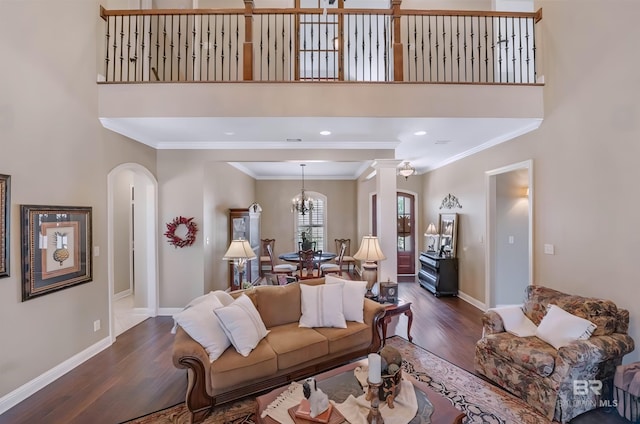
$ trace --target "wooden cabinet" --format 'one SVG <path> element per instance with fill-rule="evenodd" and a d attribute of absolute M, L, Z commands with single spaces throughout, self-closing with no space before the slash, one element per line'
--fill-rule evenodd
<path fill-rule="evenodd" d="M 260 236 L 260 212 L 254 212 L 249 209 L 229 209 L 229 243 L 233 240 L 243 239 L 248 240 L 256 256 L 256 258 L 246 263 L 244 280 L 254 284 L 259 278 Z M 240 282 L 233 261 L 229 261 L 229 282 L 231 289 L 236 289 L 240 288 Z"/>
<path fill-rule="evenodd" d="M 456 296 L 458 293 L 458 263 L 457 258 L 449 258 L 437 256 L 436 254 L 421 252 L 419 259 L 421 267 L 419 274 L 419 284 L 437 296 L 446 295 Z"/>

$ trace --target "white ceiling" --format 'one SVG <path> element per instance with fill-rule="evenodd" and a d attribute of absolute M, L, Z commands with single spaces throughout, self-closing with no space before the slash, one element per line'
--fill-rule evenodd
<path fill-rule="evenodd" d="M 100 118 L 104 126 L 154 148 L 161 149 L 286 150 L 300 151 L 299 160 L 283 162 L 271 158 L 266 162 L 232 162 L 234 166 L 257 179 L 299 179 L 301 174 L 299 163 L 306 162 L 305 179 L 355 179 L 372 163 L 371 157 L 356 162 L 350 154 L 348 158 L 340 151 L 351 150 L 391 149 L 398 160 L 408 160 L 421 173 L 442 166 L 538 128 L 542 119 L 530 118 L 374 118 L 352 117 L 279 117 L 275 118 L 253 117 L 150 118 Z M 335 150 L 335 161 L 314 161 L 314 154 L 310 150 Z M 323 130 L 331 131 L 331 135 L 320 135 Z M 414 135 L 418 131 L 426 131 L 425 135 Z"/>

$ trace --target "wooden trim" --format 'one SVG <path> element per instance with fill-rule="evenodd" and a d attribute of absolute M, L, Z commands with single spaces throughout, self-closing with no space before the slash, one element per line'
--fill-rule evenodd
<path fill-rule="evenodd" d="M 526 18 L 536 18 L 538 14 L 537 12 L 512 12 L 490 11 L 453 10 L 430 10 L 408 9 L 403 9 L 399 11 L 401 15 L 445 16 L 462 16 L 485 17 L 503 17 Z"/>
<path fill-rule="evenodd" d="M 403 46 L 401 42 L 401 6 L 402 0 L 392 0 L 393 24 L 393 52 L 394 74 L 394 81 L 404 81 L 403 56 Z"/>
<path fill-rule="evenodd" d="M 101 4 L 100 7 L 100 17 L 104 20 L 106 21 L 107 19 L 106 10 Z"/>
<path fill-rule="evenodd" d="M 125 16 L 152 15 L 196 15 L 219 14 L 226 14 L 233 15 L 231 14 L 244 15 L 245 13 L 245 9 L 143 9 L 125 10 L 119 9 L 113 10 L 109 10 L 101 8 L 101 16 Z"/>
<path fill-rule="evenodd" d="M 254 4 L 253 0 L 244 0 L 245 8 L 245 37 L 243 45 L 243 80 L 248 81 L 253 80 L 253 16 Z"/>
<path fill-rule="evenodd" d="M 541 20 L 542 20 L 542 8 L 541 8 L 536 11 L 535 16 L 534 22 L 537 23 Z"/>

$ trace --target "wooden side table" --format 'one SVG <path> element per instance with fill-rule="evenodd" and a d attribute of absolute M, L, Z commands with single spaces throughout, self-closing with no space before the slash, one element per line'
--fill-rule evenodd
<path fill-rule="evenodd" d="M 409 302 L 399 299 L 398 303 L 390 304 L 385 304 L 385 314 L 381 324 L 382 328 L 382 345 L 384 346 L 387 336 L 387 326 L 391 320 L 392 317 L 398 315 L 404 314 L 408 317 L 407 333 L 407 337 L 410 342 L 412 342 L 412 337 L 410 333 L 413 317 L 411 309 L 411 302 Z"/>

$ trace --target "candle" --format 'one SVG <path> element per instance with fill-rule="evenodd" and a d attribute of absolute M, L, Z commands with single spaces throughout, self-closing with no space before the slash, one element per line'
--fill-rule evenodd
<path fill-rule="evenodd" d="M 368 355 L 368 362 L 369 366 L 368 373 L 368 379 L 370 383 L 376 384 L 381 383 L 382 379 L 381 378 L 381 359 L 380 355 L 374 353 Z"/>

